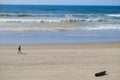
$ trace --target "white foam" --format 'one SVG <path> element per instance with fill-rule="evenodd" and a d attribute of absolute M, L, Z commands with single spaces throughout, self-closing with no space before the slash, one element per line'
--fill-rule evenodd
<path fill-rule="evenodd" d="M 108 14 L 108 16 L 115 17 L 120 17 L 120 14 Z"/>
<path fill-rule="evenodd" d="M 88 27 L 80 28 L 82 27 L 75 28 L 71 28 L 67 27 L 69 28 L 59 27 L 51 27 L 53 28 L 49 27 L 46 28 L 42 27 L 10 27 L 0 28 L 0 31 L 67 31 L 80 30 L 94 31 L 101 30 L 120 30 L 120 27 L 116 27 L 112 26 L 114 27 L 102 26 L 98 26 L 100 27 Z"/>
<path fill-rule="evenodd" d="M 55 19 L 0 19 L 0 22 L 39 22 L 52 23 L 57 22 L 58 23 L 62 21 L 63 20 Z"/>
<path fill-rule="evenodd" d="M 8 27 L 4 28 L 0 28 L 0 31 L 68 31 L 77 30 L 81 28 L 60 28 L 56 27 L 58 28 L 54 27 L 52 28 L 50 27 L 51 28 L 47 28 L 39 27 L 41 28 L 37 27 L 28 27 L 30 28 L 26 27 L 13 27 L 11 28 Z"/>
<path fill-rule="evenodd" d="M 56 23 L 67 22 L 74 21 L 76 20 L 68 19 L 0 19 L 0 22 L 11 22 L 15 23 L 20 22 L 18 23 L 27 22 L 32 22 L 45 23 Z"/>
<path fill-rule="evenodd" d="M 108 25 L 110 26 L 104 26 L 92 27 L 87 27 L 81 29 L 83 30 L 120 30 L 120 26 L 112 26 Z"/>
<path fill-rule="evenodd" d="M 69 22 L 75 22 L 88 21 L 86 22 L 93 21 L 104 21 L 100 18 L 86 19 L 82 19 L 72 18 L 67 19 L 69 18 L 57 19 L 35 19 L 37 18 L 33 19 L 25 19 L 27 18 L 20 19 L 22 18 L 14 19 L 6 19 L 2 18 L 1 20 L 0 18 L 0 22 L 11 22 L 15 23 L 20 22 L 18 23 L 28 22 L 32 22 L 45 23 L 56 23 Z"/>

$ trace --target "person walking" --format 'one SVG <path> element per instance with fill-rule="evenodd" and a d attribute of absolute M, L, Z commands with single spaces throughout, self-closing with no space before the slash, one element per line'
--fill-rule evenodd
<path fill-rule="evenodd" d="M 19 44 L 18 50 L 18 54 L 22 54 L 22 51 L 20 50 L 22 50 L 20 45 Z"/>

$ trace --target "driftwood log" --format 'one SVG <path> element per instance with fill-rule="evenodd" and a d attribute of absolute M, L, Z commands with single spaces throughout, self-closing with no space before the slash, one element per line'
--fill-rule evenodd
<path fill-rule="evenodd" d="M 106 75 L 106 71 L 102 71 L 102 72 L 95 73 L 95 76 L 98 77 Z"/>

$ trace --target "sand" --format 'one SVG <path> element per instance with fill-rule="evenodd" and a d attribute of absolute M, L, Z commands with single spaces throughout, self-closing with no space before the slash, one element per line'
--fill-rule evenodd
<path fill-rule="evenodd" d="M 23 54 L 17 54 L 17 51 L 18 45 L 0 45 L 0 80 L 120 80 L 120 43 L 106 43 L 104 44 L 60 44 L 32 45 L 22 45 L 22 48 Z M 108 75 L 103 76 L 99 77 L 94 77 L 95 73 L 102 71 L 103 71 L 106 70 L 108 74 Z"/>

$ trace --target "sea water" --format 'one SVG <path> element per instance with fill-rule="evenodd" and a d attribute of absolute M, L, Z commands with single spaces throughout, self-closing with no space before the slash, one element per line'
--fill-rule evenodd
<path fill-rule="evenodd" d="M 115 42 L 119 42 L 120 40 L 120 6 L 83 6 L 65 5 L 0 5 L 0 44 L 59 44 L 86 43 L 98 43 Z"/>

